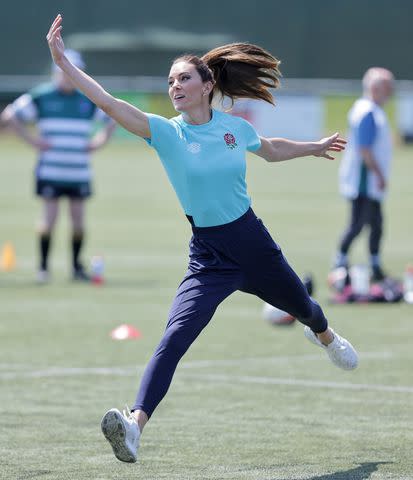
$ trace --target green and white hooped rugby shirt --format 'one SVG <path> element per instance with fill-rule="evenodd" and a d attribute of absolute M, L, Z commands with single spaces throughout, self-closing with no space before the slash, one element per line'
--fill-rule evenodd
<path fill-rule="evenodd" d="M 52 83 L 38 87 L 16 99 L 13 104 L 14 111 L 18 119 L 24 123 L 36 123 L 42 138 L 49 142 L 50 148 L 39 153 L 38 164 L 36 170 L 36 179 L 64 186 L 70 186 L 90 182 L 92 175 L 88 148 L 95 121 L 109 122 L 109 117 L 85 96 L 76 90 L 68 94 L 58 90 Z"/>

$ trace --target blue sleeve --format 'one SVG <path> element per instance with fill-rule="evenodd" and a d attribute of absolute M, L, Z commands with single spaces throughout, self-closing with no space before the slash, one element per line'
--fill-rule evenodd
<path fill-rule="evenodd" d="M 245 138 L 246 142 L 247 150 L 252 152 L 258 150 L 261 146 L 261 141 L 254 127 L 247 121 L 243 119 L 242 118 L 243 135 Z"/>
<path fill-rule="evenodd" d="M 368 112 L 363 118 L 360 123 L 358 127 L 357 134 L 357 142 L 360 147 L 371 147 L 375 139 L 377 127 L 376 126 L 373 114 L 372 112 Z"/>
<path fill-rule="evenodd" d="M 164 117 L 154 114 L 146 113 L 149 123 L 151 137 L 145 139 L 148 144 L 154 148 L 159 152 L 166 149 L 170 149 L 175 142 L 177 138 L 177 132 L 175 127 L 172 122 Z"/>

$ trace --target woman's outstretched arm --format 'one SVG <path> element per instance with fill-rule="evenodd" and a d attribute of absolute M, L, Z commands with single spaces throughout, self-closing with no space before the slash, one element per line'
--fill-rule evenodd
<path fill-rule="evenodd" d="M 277 162 L 311 155 L 326 158 L 330 160 L 334 160 L 334 157 L 329 152 L 341 152 L 345 147 L 346 142 L 344 139 L 340 138 L 338 132 L 333 135 L 314 142 L 297 142 L 281 138 L 265 138 L 261 137 L 261 147 L 256 151 L 254 153 L 263 158 L 269 162 Z"/>
<path fill-rule="evenodd" d="M 53 60 L 56 65 L 64 71 L 67 76 L 71 79 L 72 83 L 94 103 L 116 121 L 126 129 L 139 136 L 146 138 L 150 138 L 150 131 L 148 119 L 144 112 L 124 101 L 116 98 L 110 94 L 98 83 L 88 75 L 73 65 L 66 57 L 64 43 L 61 35 L 62 25 L 62 16 L 59 14 L 54 21 L 46 37 Z"/>

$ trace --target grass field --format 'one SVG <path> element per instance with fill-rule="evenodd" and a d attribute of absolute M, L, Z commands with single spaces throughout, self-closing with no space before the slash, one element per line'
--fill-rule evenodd
<path fill-rule="evenodd" d="M 255 211 L 261 216 L 298 273 L 313 272 L 317 296 L 334 327 L 353 342 L 361 354 L 360 369 L 350 373 L 335 369 L 321 351 L 307 342 L 298 323 L 290 328 L 272 328 L 261 319 L 261 303 L 254 297 L 236 293 L 221 306 L 213 320 L 182 361 L 169 392 L 143 433 L 139 464 L 129 465 L 116 461 L 100 431 L 100 418 L 108 408 L 133 404 L 141 373 L 162 333 L 171 299 L 186 267 L 190 230 L 157 158 L 141 141 L 114 143 L 95 157 L 96 195 L 89 204 L 86 260 L 95 254 L 104 254 L 107 283 L 101 287 L 73 284 L 69 278 L 68 225 L 64 208 L 53 247 L 51 285 L 35 286 L 35 231 L 40 207 L 32 194 L 33 154 L 10 136 L 1 140 L 0 183 L 0 242 L 12 241 L 16 251 L 17 265 L 15 272 L 0 272 L 1 319 L 0 324 L 0 479 L 79 480 L 139 479 L 352 480 L 413 480 L 413 352 L 413 307 L 407 304 L 343 306 L 329 305 L 325 280 L 339 232 L 343 226 L 346 210 L 336 191 L 337 163 L 310 157 L 272 166 L 253 156 L 249 161 L 249 185 Z M 413 188 L 413 150 L 398 147 L 390 194 L 386 207 L 385 267 L 393 274 L 400 277 L 406 264 L 413 261 Z M 112 341 L 108 332 L 125 322 L 141 330 L 141 340 Z M 366 240 L 358 242 L 353 254 L 354 261 L 364 261 Z"/>

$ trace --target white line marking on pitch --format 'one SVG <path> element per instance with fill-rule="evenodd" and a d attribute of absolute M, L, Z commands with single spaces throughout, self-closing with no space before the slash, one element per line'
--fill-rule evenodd
<path fill-rule="evenodd" d="M 76 368 L 58 367 L 52 367 L 47 369 L 19 372 L 0 372 L 0 379 L 31 378 L 44 378 L 51 377 L 74 376 L 92 375 L 103 376 L 136 376 L 143 367 L 129 367 L 89 368 L 80 367 Z"/>
<path fill-rule="evenodd" d="M 186 379 L 216 382 L 273 385 L 282 385 L 296 387 L 339 389 L 366 391 L 375 391 L 395 393 L 413 393 L 413 386 L 396 386 L 377 384 L 357 384 L 345 382 L 331 382 L 325 381 L 270 377 L 196 373 L 196 374 L 186 373 L 191 369 L 225 366 L 239 366 L 248 363 L 272 363 L 290 361 L 319 360 L 321 356 L 314 354 L 309 355 L 262 357 L 245 358 L 226 360 L 207 360 L 182 362 L 179 368 L 185 372 L 180 373 L 180 379 Z M 144 370 L 144 365 L 120 367 L 51 367 L 43 369 L 30 370 L 27 365 L 17 364 L 0 364 L 0 370 L 10 368 L 8 371 L 0 371 L 0 379 L 7 380 L 21 378 L 46 378 L 75 376 L 119 376 L 134 377 Z M 365 359 L 388 358 L 394 356 L 389 352 L 366 352 L 360 356 Z"/>
<path fill-rule="evenodd" d="M 207 360 L 183 361 L 178 368 L 203 368 L 219 366 L 238 366 L 247 363 L 249 364 L 254 363 L 276 363 L 296 361 L 307 361 L 324 359 L 318 354 L 309 354 L 307 355 L 285 355 L 266 357 L 256 357 L 221 360 Z M 368 352 L 366 353 L 360 353 L 360 357 L 364 359 L 388 359 L 394 356 L 391 352 Z"/>
<path fill-rule="evenodd" d="M 142 365 L 119 367 L 50 367 L 33 370 L 31 365 L 25 364 L 16 364 L 0 363 L 0 379 L 27 378 L 41 378 L 61 376 L 70 376 L 99 375 L 106 376 L 110 375 L 133 376 L 143 370 L 146 366 Z M 205 368 L 225 366 L 239 366 L 244 364 L 261 363 L 279 363 L 283 362 L 320 360 L 321 356 L 317 354 L 307 355 L 285 355 L 266 357 L 251 357 L 235 359 L 183 361 L 179 366 L 180 369 L 190 369 Z M 368 352 L 361 355 L 363 359 L 377 359 L 390 358 L 393 356 L 391 352 Z"/>
<path fill-rule="evenodd" d="M 306 387 L 312 388 L 317 387 L 335 389 L 360 390 L 364 390 L 397 393 L 413 393 L 413 387 L 407 386 L 395 386 L 376 384 L 356 384 L 345 382 L 333 382 L 313 380 L 296 379 L 265 377 L 228 375 L 220 374 L 188 374 L 184 373 L 184 378 L 189 378 L 202 381 L 233 383 L 240 383 L 270 385 L 280 385 Z"/>

